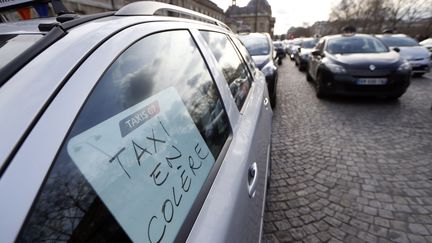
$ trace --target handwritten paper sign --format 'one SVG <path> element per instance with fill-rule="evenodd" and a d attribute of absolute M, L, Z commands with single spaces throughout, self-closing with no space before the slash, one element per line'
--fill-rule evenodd
<path fill-rule="evenodd" d="M 67 147 L 68 153 L 74 162 L 123 229 L 134 242 L 172 242 L 176 236 L 207 176 L 215 161 L 210 151 L 194 123 L 180 97 L 174 88 L 169 88 L 122 112 L 93 127 L 69 140 Z"/>

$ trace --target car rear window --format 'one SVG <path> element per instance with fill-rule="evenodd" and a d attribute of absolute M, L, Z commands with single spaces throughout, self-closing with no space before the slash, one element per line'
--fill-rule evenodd
<path fill-rule="evenodd" d="M 387 45 L 393 47 L 406 47 L 415 46 L 419 46 L 418 42 L 411 38 L 407 37 L 399 37 L 385 36 L 379 38 Z"/>
<path fill-rule="evenodd" d="M 240 35 L 239 37 L 240 39 L 244 44 L 248 50 L 250 54 L 250 55 L 254 56 L 259 55 L 268 55 L 270 51 L 270 44 L 268 41 L 267 37 L 263 35 L 254 35 L 256 36 L 248 35 Z"/>
<path fill-rule="evenodd" d="M 70 131 L 32 208 L 16 242 L 170 242 L 178 240 L 179 231 L 184 238 L 192 225 L 209 188 L 218 168 L 218 159 L 230 133 L 229 121 L 217 88 L 200 52 L 188 31 L 180 30 L 157 33 L 146 37 L 126 49 L 105 72 L 88 98 Z"/>
<path fill-rule="evenodd" d="M 326 50 L 332 54 L 343 54 L 364 53 L 381 53 L 390 51 L 383 43 L 377 39 L 372 37 L 355 36 L 353 37 L 341 37 L 329 39 Z"/>
<path fill-rule="evenodd" d="M 311 40 L 304 40 L 301 45 L 302 48 L 306 48 L 309 49 L 314 48 L 317 43 L 318 43 L 318 39 L 315 39 Z"/>
<path fill-rule="evenodd" d="M 0 35 L 0 70 L 11 61 L 31 46 L 38 40 L 43 37 L 43 35 L 35 34 L 22 34 L 18 35 L 12 34 L 14 35 Z"/>

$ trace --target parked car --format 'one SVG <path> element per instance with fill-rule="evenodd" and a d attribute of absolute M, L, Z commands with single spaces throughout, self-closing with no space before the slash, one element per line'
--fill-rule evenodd
<path fill-rule="evenodd" d="M 275 62 L 279 62 L 280 60 L 277 55 L 273 45 L 269 34 L 265 33 L 250 33 L 248 34 L 243 34 L 239 35 L 240 40 L 243 42 L 253 59 L 256 65 L 263 73 L 265 77 L 267 83 L 271 106 L 274 108 L 276 105 L 276 99 L 278 76 L 278 68 Z"/>
<path fill-rule="evenodd" d="M 297 38 L 293 40 L 292 41 L 290 48 L 288 50 L 288 54 L 291 60 L 294 60 L 294 58 L 296 54 L 298 51 L 298 49 L 300 46 L 302 38 Z"/>
<path fill-rule="evenodd" d="M 357 95 L 370 95 L 395 99 L 404 94 L 410 83 L 410 79 L 411 65 L 396 52 L 392 51 L 378 39 L 372 36 L 364 34 L 343 34 L 323 37 L 318 43 L 309 60 L 308 66 L 307 77 L 308 81 L 314 81 L 316 85 L 316 95 L 320 98 L 332 94 Z"/>
<path fill-rule="evenodd" d="M 407 60 L 411 64 L 412 68 L 412 74 L 415 76 L 421 76 L 426 73 L 430 71 L 431 63 L 430 54 L 426 48 L 422 46 L 415 40 L 405 35 L 401 34 L 385 34 L 381 35 L 377 35 L 386 45 L 400 53 L 401 56 Z"/>
<path fill-rule="evenodd" d="M 427 38 L 429 39 L 426 39 L 420 42 L 419 44 L 425 47 L 431 52 L 432 52 L 432 38 Z"/>
<path fill-rule="evenodd" d="M 69 15 L 0 25 L 0 59 L 4 65 L 0 69 L 0 194 L 0 242 L 186 242 L 259 242 L 261 238 L 262 220 L 270 161 L 270 139 L 272 114 L 264 75 L 256 68 L 246 49 L 232 32 L 221 22 L 193 11 L 162 3 L 145 1 L 132 3 L 115 12 L 80 17 Z M 173 17 L 172 13 L 176 13 L 196 19 Z M 171 16 L 159 16 L 167 11 Z"/>
<path fill-rule="evenodd" d="M 298 66 L 299 70 L 302 71 L 306 70 L 307 68 L 308 61 L 310 54 L 314 49 L 315 45 L 318 43 L 319 39 L 317 38 L 303 38 L 299 48 L 298 49 L 297 53 L 295 53 L 295 65 Z"/>
<path fill-rule="evenodd" d="M 274 41 L 273 43 L 276 53 L 277 56 L 280 61 L 281 63 L 282 61 L 282 59 L 286 57 L 286 53 L 284 45 L 281 41 Z"/>

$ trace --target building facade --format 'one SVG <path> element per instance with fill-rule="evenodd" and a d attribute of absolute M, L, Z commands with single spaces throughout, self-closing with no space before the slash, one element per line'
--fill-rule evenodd
<path fill-rule="evenodd" d="M 233 5 L 228 8 L 225 14 L 226 20 L 227 25 L 235 32 L 239 33 L 244 32 L 264 32 L 269 33 L 273 38 L 275 19 L 272 15 L 272 10 L 270 4 L 265 0 L 251 0 L 246 7 L 238 7 L 233 1 Z"/>

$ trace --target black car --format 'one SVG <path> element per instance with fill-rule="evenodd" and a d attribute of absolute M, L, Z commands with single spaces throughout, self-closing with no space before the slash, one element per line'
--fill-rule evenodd
<path fill-rule="evenodd" d="M 276 53 L 276 54 L 278 58 L 278 63 L 279 65 L 282 64 L 282 59 L 286 57 L 286 52 L 284 44 L 280 41 L 274 41 L 273 43 Z"/>
<path fill-rule="evenodd" d="M 274 48 L 269 34 L 263 33 L 250 33 L 238 35 L 241 40 L 248 50 L 257 67 L 262 71 L 265 76 L 268 88 L 270 99 L 271 106 L 274 108 L 276 105 L 276 91 L 278 76 L 278 69 L 275 63 L 279 59 Z"/>
<path fill-rule="evenodd" d="M 378 39 L 370 35 L 362 34 L 344 34 L 324 37 L 320 40 L 315 49 L 311 54 L 308 64 L 307 79 L 316 83 L 316 93 L 319 98 L 331 94 L 370 95 L 396 99 L 403 95 L 407 89 L 410 83 L 410 79 L 411 65 L 406 61 L 395 51 L 391 50 Z"/>
<path fill-rule="evenodd" d="M 303 38 L 298 51 L 294 54 L 294 58 L 296 66 L 298 66 L 299 70 L 302 71 L 306 70 L 309 58 L 310 53 L 314 50 L 315 45 L 318 43 L 319 39 L 317 38 Z"/>

